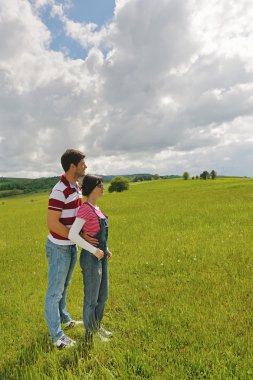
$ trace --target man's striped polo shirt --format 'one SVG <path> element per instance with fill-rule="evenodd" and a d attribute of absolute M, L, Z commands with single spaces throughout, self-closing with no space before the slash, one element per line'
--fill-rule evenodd
<path fill-rule="evenodd" d="M 54 187 L 49 197 L 48 210 L 61 211 L 60 222 L 70 229 L 76 217 L 79 208 L 82 204 L 82 194 L 79 186 L 76 182 L 76 187 L 67 181 L 65 175 L 62 175 L 60 180 Z M 52 231 L 49 232 L 48 239 L 54 243 L 60 245 L 71 245 L 75 243 L 66 238 L 59 235 Z"/>

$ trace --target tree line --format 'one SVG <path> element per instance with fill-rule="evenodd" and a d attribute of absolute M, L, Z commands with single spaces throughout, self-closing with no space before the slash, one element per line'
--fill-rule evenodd
<path fill-rule="evenodd" d="M 47 177 L 34 179 L 20 178 L 12 178 L 0 177 L 0 198 L 23 194 L 41 192 L 46 191 L 50 191 L 58 181 L 60 177 L 56 176 L 54 177 Z M 179 178 L 180 176 L 173 175 L 165 176 L 160 176 L 157 174 L 150 174 L 145 173 L 141 174 L 137 174 L 121 176 L 117 176 L 113 175 L 107 176 L 100 175 L 104 182 L 110 182 L 111 184 L 109 188 L 109 192 L 117 191 L 121 191 L 126 190 L 129 186 L 129 182 L 138 182 L 155 180 L 162 179 L 166 179 Z"/>
<path fill-rule="evenodd" d="M 10 196 L 17 195 L 47 191 L 50 191 L 58 181 L 60 177 L 56 176 L 54 177 L 49 177 L 34 179 L 10 178 L 0 177 L 0 198 L 8 197 Z M 115 176 L 101 176 L 104 182 L 107 182 L 109 179 L 110 184 L 108 188 L 108 192 L 121 192 L 125 190 L 128 190 L 130 182 L 136 182 L 149 181 L 161 179 L 167 179 L 180 178 L 180 176 L 175 175 L 171 175 L 161 176 L 157 174 L 133 174 L 135 175 Z M 212 170 L 211 172 L 205 171 L 198 176 L 191 178 L 194 179 L 203 179 L 205 180 L 209 178 L 215 179 L 217 175 L 216 171 Z M 185 171 L 182 176 L 185 180 L 190 178 L 189 172 Z"/>
<path fill-rule="evenodd" d="M 53 188 L 53 187 L 59 179 L 58 175 L 57 177 L 53 177 L 33 179 L 11 178 L 0 177 L 0 198 L 7 197 L 14 195 L 33 193 L 47 191 Z"/>
<path fill-rule="evenodd" d="M 193 175 L 192 179 L 201 179 L 205 180 L 208 179 L 212 179 L 214 180 L 217 176 L 217 172 L 214 170 L 213 169 L 210 173 L 206 170 L 202 172 L 199 176 L 195 176 L 195 178 Z M 185 171 L 182 176 L 184 180 L 188 180 L 190 177 L 189 173 L 186 171 Z"/>

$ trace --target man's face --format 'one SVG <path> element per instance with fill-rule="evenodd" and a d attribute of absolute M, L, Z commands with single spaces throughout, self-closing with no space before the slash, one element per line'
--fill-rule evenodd
<path fill-rule="evenodd" d="M 84 159 L 82 159 L 75 168 L 76 168 L 75 173 L 75 177 L 77 178 L 81 177 L 85 175 L 85 170 L 87 167 L 85 163 Z"/>

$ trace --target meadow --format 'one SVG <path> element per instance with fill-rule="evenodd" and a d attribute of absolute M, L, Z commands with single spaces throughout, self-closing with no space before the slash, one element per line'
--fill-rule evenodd
<path fill-rule="evenodd" d="M 131 184 L 130 190 L 122 193 L 106 193 L 99 204 L 109 217 L 110 233 L 109 246 L 114 255 L 110 265 L 110 292 L 104 319 L 105 326 L 115 333 L 110 343 L 95 342 L 94 348 L 88 352 L 83 349 L 83 326 L 70 330 L 69 335 L 78 341 L 77 346 L 63 351 L 56 350 L 49 342 L 44 317 L 44 302 L 47 283 L 47 263 L 45 253 L 45 243 L 47 234 L 46 217 L 48 193 L 29 195 L 0 200 L 0 235 L 1 269 L 0 318 L 1 326 L 0 379 L 44 380 L 115 379 L 211 379 L 216 380 L 239 379 L 253 379 L 253 248 L 252 244 L 253 228 L 253 180 L 245 178 L 208 180 L 161 180 Z M 68 295 L 68 307 L 73 318 L 82 319 L 83 288 L 80 267 L 77 263 Z"/>

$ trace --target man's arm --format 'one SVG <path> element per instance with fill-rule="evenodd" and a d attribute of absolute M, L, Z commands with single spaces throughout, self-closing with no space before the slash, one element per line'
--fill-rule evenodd
<path fill-rule="evenodd" d="M 48 226 L 49 231 L 52 231 L 57 234 L 65 238 L 68 238 L 69 230 L 67 227 L 60 222 L 61 212 L 62 211 L 57 211 L 48 209 L 48 216 L 47 220 Z"/>

